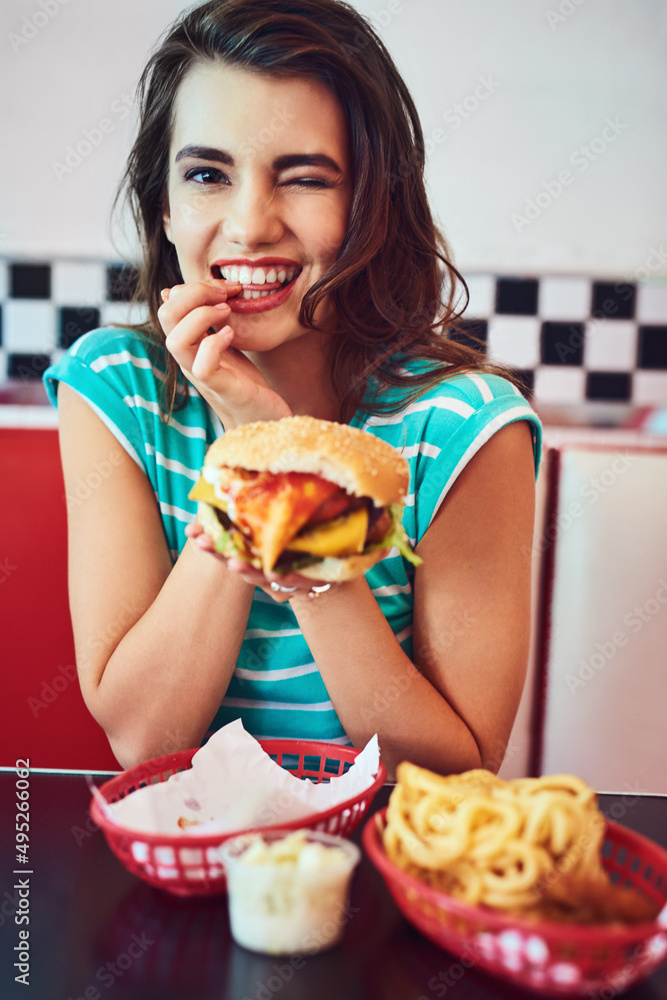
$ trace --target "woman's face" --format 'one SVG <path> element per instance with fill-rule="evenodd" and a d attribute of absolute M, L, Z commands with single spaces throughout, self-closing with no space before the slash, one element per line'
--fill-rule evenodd
<path fill-rule="evenodd" d="M 280 78 L 228 66 L 220 62 L 204 62 L 193 67 L 178 90 L 170 155 L 168 202 L 164 212 L 165 233 L 175 246 L 184 282 L 222 283 L 222 276 L 242 281 L 243 292 L 228 301 L 234 313 L 229 321 L 239 338 L 235 345 L 244 350 L 268 350 L 307 332 L 297 321 L 303 293 L 333 264 L 346 233 L 353 190 L 346 123 L 341 107 L 327 89 L 317 81 L 300 78 Z M 331 320 L 321 309 L 314 318 L 321 324 Z"/>

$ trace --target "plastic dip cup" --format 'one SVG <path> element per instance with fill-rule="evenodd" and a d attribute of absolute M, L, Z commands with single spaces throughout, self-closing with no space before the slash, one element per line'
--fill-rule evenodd
<path fill-rule="evenodd" d="M 332 947 L 341 939 L 347 918 L 347 904 L 353 871 L 362 856 L 357 846 L 342 838 L 310 830 L 276 830 L 264 833 L 243 834 L 225 841 L 218 850 L 226 870 L 231 930 L 234 941 L 250 950 L 268 954 L 312 954 Z"/>

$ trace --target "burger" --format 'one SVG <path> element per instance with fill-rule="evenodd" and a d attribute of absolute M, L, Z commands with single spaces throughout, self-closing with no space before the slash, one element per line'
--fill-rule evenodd
<path fill-rule="evenodd" d="M 338 582 L 362 575 L 392 547 L 415 566 L 422 562 L 412 550 L 402 525 L 402 513 L 409 482 L 408 464 L 391 445 L 358 428 L 305 416 L 293 416 L 274 421 L 249 423 L 226 433 L 209 446 L 199 480 L 188 495 L 198 502 L 197 522 L 212 540 L 215 550 L 227 557 L 237 556 L 265 572 L 285 574 L 296 572 L 313 579 Z"/>

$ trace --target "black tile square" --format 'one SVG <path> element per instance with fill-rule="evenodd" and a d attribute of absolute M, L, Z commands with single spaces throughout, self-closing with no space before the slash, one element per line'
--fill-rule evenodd
<path fill-rule="evenodd" d="M 531 369 L 509 369 L 510 374 L 517 380 L 519 389 L 526 398 L 530 400 L 534 394 L 534 371 Z"/>
<path fill-rule="evenodd" d="M 47 354 L 15 353 L 8 354 L 7 371 L 8 378 L 18 378 L 25 381 L 40 380 L 44 372 L 51 363 L 51 357 Z"/>
<path fill-rule="evenodd" d="M 583 362 L 583 349 L 585 334 L 585 328 L 583 323 L 575 323 L 546 321 L 542 323 L 540 346 L 542 364 L 580 366 Z"/>
<path fill-rule="evenodd" d="M 138 273 L 137 269 L 126 265 L 109 265 L 107 268 L 107 297 L 109 301 L 118 301 L 127 302 L 131 301 L 135 293 L 138 279 Z"/>
<path fill-rule="evenodd" d="M 630 373 L 624 372 L 587 372 L 585 397 L 589 400 L 626 401 L 631 400 L 632 384 L 632 378 Z"/>
<path fill-rule="evenodd" d="M 10 273 L 9 292 L 11 298 L 41 299 L 49 299 L 51 295 L 51 266 L 39 264 L 11 264 L 9 269 Z"/>
<path fill-rule="evenodd" d="M 456 322 L 455 327 L 449 331 L 448 339 L 486 354 L 488 324 L 486 320 L 468 319 L 461 319 Z"/>
<path fill-rule="evenodd" d="M 82 335 L 100 326 L 100 310 L 92 307 L 63 307 L 59 309 L 58 334 L 58 345 L 66 350 Z"/>
<path fill-rule="evenodd" d="M 608 319 L 633 319 L 635 314 L 636 288 L 634 284 L 619 282 L 593 282 L 592 291 L 592 303 L 591 312 L 594 317 Z"/>
<path fill-rule="evenodd" d="M 538 281 L 534 279 L 500 278 L 496 284 L 496 306 L 495 310 L 496 314 L 537 315 Z"/>
<path fill-rule="evenodd" d="M 645 369 L 667 369 L 667 325 L 644 325 L 639 327 L 638 336 L 638 367 Z"/>

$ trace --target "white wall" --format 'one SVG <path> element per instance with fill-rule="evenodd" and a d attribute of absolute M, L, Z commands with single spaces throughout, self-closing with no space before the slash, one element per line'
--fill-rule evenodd
<path fill-rule="evenodd" d="M 435 206 L 462 270 L 501 273 L 580 273 L 640 278 L 644 267 L 667 278 L 667 187 L 664 183 L 667 148 L 667 5 L 658 0 L 415 0 L 356 0 L 355 5 L 372 19 L 401 67 L 415 96 L 431 148 L 428 175 Z M 186 5 L 176 0 L 15 0 L 0 7 L 0 102 L 6 149 L 0 160 L 0 254 L 13 257 L 117 257 L 108 236 L 108 219 L 112 196 L 129 146 L 131 131 L 131 96 L 146 55 L 163 27 Z M 53 165 L 104 119 L 109 122 L 98 146 L 70 172 L 57 176 Z M 511 216 L 525 216 L 527 201 L 541 196 L 527 225 Z M 558 176 L 565 169 L 570 182 L 553 199 L 543 185 L 558 193 Z M 587 169 L 579 149 L 597 139 Z M 607 119 L 617 123 L 616 131 L 607 127 L 606 140 L 601 138 Z"/>

